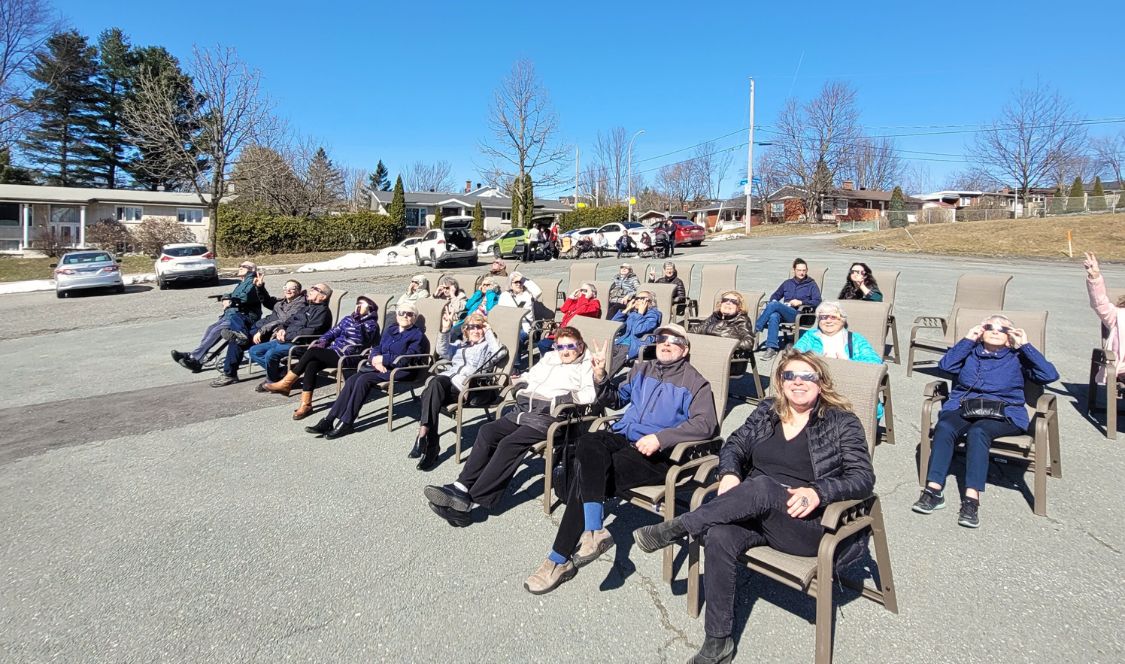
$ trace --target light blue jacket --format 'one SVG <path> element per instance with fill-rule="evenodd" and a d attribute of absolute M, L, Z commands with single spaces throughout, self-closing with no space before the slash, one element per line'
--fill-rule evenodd
<path fill-rule="evenodd" d="M 877 353 L 868 341 L 860 334 L 844 330 L 844 334 L 849 335 L 844 345 L 850 361 L 879 364 L 883 362 L 881 354 Z M 819 355 L 823 355 L 823 335 L 818 328 L 802 334 L 795 346 L 795 350 L 810 352 Z"/>

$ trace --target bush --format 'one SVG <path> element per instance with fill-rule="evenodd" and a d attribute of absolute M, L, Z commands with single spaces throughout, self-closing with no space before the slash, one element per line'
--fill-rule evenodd
<path fill-rule="evenodd" d="M 142 222 L 132 231 L 133 241 L 141 252 L 154 257 L 158 255 L 164 245 L 172 243 L 197 242 L 197 238 L 191 230 L 173 219 L 167 218 L 152 218 Z"/>
<path fill-rule="evenodd" d="M 86 229 L 86 242 L 102 250 L 124 253 L 128 252 L 135 239 L 123 223 L 107 218 L 98 221 Z"/>
<path fill-rule="evenodd" d="M 624 221 L 628 215 L 628 208 L 624 206 L 611 206 L 609 207 L 583 208 L 562 214 L 560 220 L 560 231 L 564 232 L 584 227 L 599 227 L 608 223 Z"/>
<path fill-rule="evenodd" d="M 403 236 L 403 226 L 388 216 L 365 211 L 317 218 L 277 216 L 259 209 L 233 208 L 224 207 L 218 219 L 217 238 L 220 252 L 225 255 L 251 255 L 285 253 L 302 253 L 316 251 L 340 251 L 377 249 L 400 241 Z"/>
<path fill-rule="evenodd" d="M 1085 211 L 1085 194 L 1083 184 L 1080 177 L 1075 177 L 1069 195 L 1066 206 L 1066 212 L 1070 213 L 1081 212 Z"/>

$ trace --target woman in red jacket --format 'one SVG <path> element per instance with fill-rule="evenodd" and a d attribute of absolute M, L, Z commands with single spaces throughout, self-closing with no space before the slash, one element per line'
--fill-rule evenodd
<path fill-rule="evenodd" d="M 558 309 L 563 313 L 563 317 L 558 327 L 566 327 L 575 316 L 583 316 L 597 318 L 601 318 L 601 304 L 597 297 L 597 290 L 593 283 L 584 283 L 570 295 Z M 554 333 L 553 331 L 540 340 L 538 347 L 541 355 L 552 350 L 554 341 Z"/>

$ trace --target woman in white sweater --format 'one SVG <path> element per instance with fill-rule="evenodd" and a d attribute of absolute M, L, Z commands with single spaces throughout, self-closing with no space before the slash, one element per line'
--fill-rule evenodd
<path fill-rule="evenodd" d="M 499 502 L 527 450 L 536 443 L 545 439 L 547 429 L 558 420 L 552 413 L 560 403 L 589 404 L 594 402 L 596 396 L 591 361 L 580 332 L 574 328 L 562 327 L 555 336 L 555 350 L 546 354 L 520 381 L 527 383 L 516 391 L 516 408 L 481 428 L 469 458 L 455 483 L 425 488 L 424 493 L 433 511 L 456 527 L 466 526 L 473 521 L 470 512 L 475 503 L 489 510 Z"/>

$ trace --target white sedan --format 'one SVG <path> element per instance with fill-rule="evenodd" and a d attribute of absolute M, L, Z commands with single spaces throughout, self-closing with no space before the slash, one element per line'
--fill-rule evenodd
<path fill-rule="evenodd" d="M 608 247 L 614 247 L 623 232 L 627 232 L 639 245 L 642 234 L 649 232 L 651 237 L 650 229 L 637 222 L 629 222 L 617 222 L 606 224 L 596 230 L 603 233 L 608 243 Z"/>
<path fill-rule="evenodd" d="M 418 236 L 407 238 L 396 244 L 380 249 L 376 256 L 381 257 L 388 265 L 414 263 L 414 247 L 422 238 Z"/>

